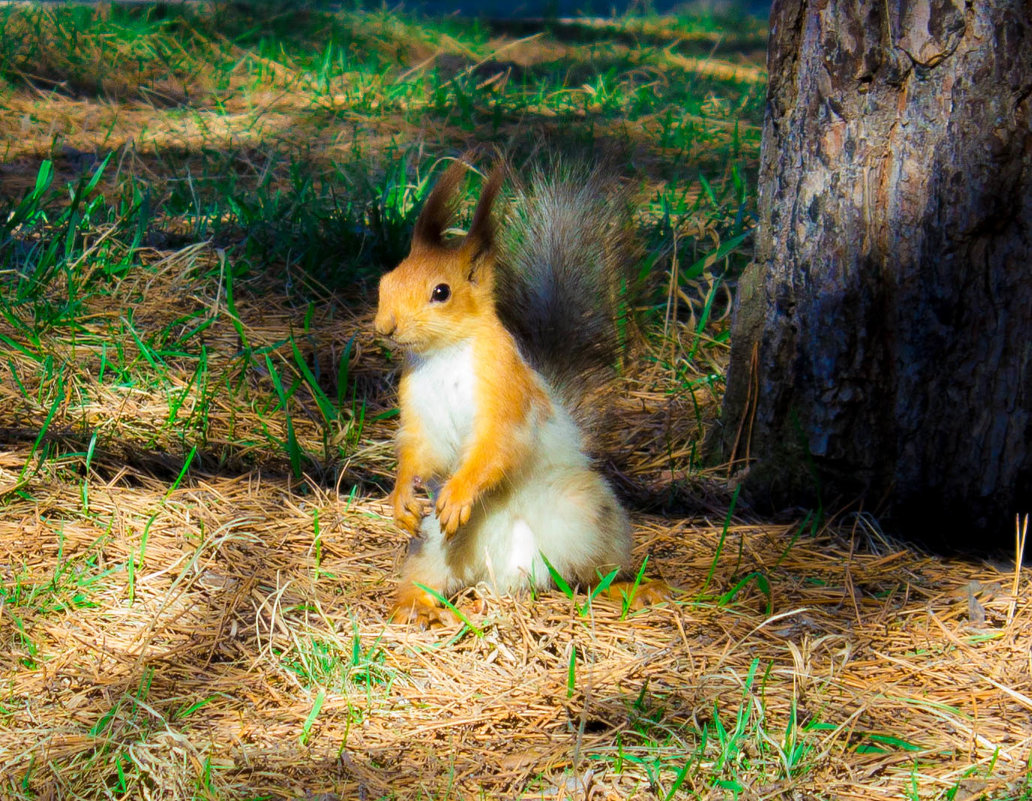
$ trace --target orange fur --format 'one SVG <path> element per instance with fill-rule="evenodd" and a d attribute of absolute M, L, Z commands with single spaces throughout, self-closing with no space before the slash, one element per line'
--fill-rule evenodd
<path fill-rule="evenodd" d="M 399 403 L 401 411 L 401 425 L 396 440 L 398 470 L 394 489 L 389 499 L 396 522 L 409 533 L 414 534 L 425 511 L 424 505 L 416 495 L 416 480 L 427 479 L 440 473 L 440 468 L 426 444 L 426 438 L 420 428 L 420 419 L 404 411 L 416 402 L 411 393 L 407 376 L 402 376 L 399 390 Z"/>
<path fill-rule="evenodd" d="M 404 348 L 405 360 L 399 390 L 400 423 L 397 438 L 398 473 L 390 500 L 396 522 L 411 534 L 419 534 L 425 510 L 417 492 L 419 482 L 431 487 L 442 481 L 434 509 L 439 522 L 429 546 L 421 537 L 414 538 L 391 614 L 396 621 L 435 625 L 450 617 L 419 584 L 446 595 L 461 586 L 462 563 L 475 548 L 463 529 L 477 513 L 477 502 L 494 503 L 518 482 L 523 488 L 539 480 L 546 489 L 572 480 L 579 489 L 563 501 L 579 517 L 578 503 L 584 495 L 584 520 L 599 520 L 599 542 L 573 542 L 580 562 L 572 569 L 575 580 L 591 582 L 600 568 L 625 567 L 630 547 L 630 528 L 626 516 L 604 481 L 593 475 L 576 438 L 569 440 L 573 463 L 584 458 L 584 467 L 540 475 L 529 471 L 536 449 L 544 447 L 539 430 L 547 424 L 556 425 L 556 409 L 542 378 L 524 360 L 511 333 L 500 320 L 494 301 L 495 253 L 490 210 L 502 179 L 496 170 L 487 181 L 467 235 L 457 247 L 441 241 L 451 211 L 453 195 L 464 173 L 459 165 L 445 172 L 426 202 L 416 227 L 409 256 L 381 278 L 375 330 Z"/>
<path fill-rule="evenodd" d="M 462 173 L 454 164 L 438 183 L 419 218 L 409 256 L 381 279 L 375 329 L 405 348 L 407 359 L 399 389 L 400 425 L 397 441 L 398 475 L 390 500 L 397 524 L 414 535 L 424 511 L 416 492 L 417 481 L 429 481 L 442 476 L 447 469 L 427 446 L 427 436 L 415 411 L 423 400 L 414 396 L 410 380 L 412 360 L 463 342 L 471 342 L 476 370 L 474 385 L 475 410 L 472 433 L 459 465 L 446 480 L 437 498 L 436 511 L 444 535 L 449 538 L 468 522 L 479 497 L 497 486 L 525 460 L 528 445 L 523 433 L 535 411 L 548 409 L 549 400 L 518 353 L 514 339 L 499 321 L 494 304 L 494 257 L 490 208 L 501 182 L 501 172 L 493 174 L 484 191 L 469 233 L 460 247 L 448 247 L 440 240 L 451 205 L 451 198 Z M 413 619 L 424 619 L 426 610 L 437 606 L 429 595 L 415 587 L 416 579 L 406 576 L 399 589 L 394 612 Z M 434 301 L 435 286 L 447 285 L 450 296 L 443 302 Z M 435 576 L 421 576 L 427 587 L 440 585 Z"/>
<path fill-rule="evenodd" d="M 478 496 L 498 485 L 506 475 L 524 461 L 527 444 L 521 435 L 534 411 L 547 411 L 549 401 L 519 354 L 513 336 L 503 327 L 495 311 L 489 264 L 471 265 L 467 248 L 451 249 L 416 246 L 408 258 L 381 279 L 379 307 L 375 324 L 379 333 L 387 334 L 413 354 L 422 354 L 467 340 L 472 342 L 475 364 L 491 367 L 477 372 L 475 385 L 476 411 L 473 434 L 463 462 L 441 489 L 436 507 L 443 529 L 451 536 L 468 520 Z M 413 533 L 418 522 L 418 507 L 414 491 L 415 478 L 426 480 L 439 476 L 444 466 L 437 463 L 424 447 L 426 436 L 412 410 L 420 400 L 412 396 L 406 369 L 399 390 L 401 425 L 397 439 L 398 477 L 392 499 L 396 521 Z M 447 283 L 452 293 L 447 304 L 434 304 L 429 301 L 435 286 Z M 480 277 L 475 285 L 464 277 L 474 271 Z M 481 254 L 481 259 L 491 259 L 490 254 Z"/>
<path fill-rule="evenodd" d="M 389 615 L 391 621 L 397 623 L 416 623 L 426 627 L 437 625 L 445 625 L 454 621 L 455 617 L 451 610 L 441 607 L 432 595 L 419 587 L 416 583 L 431 586 L 432 582 L 425 583 L 409 576 L 401 585 L 397 593 Z"/>
<path fill-rule="evenodd" d="M 475 500 L 484 492 L 492 489 L 504 480 L 505 476 L 525 462 L 529 445 L 524 433 L 534 412 L 547 410 L 550 401 L 533 379 L 529 369 L 519 355 L 512 337 L 494 316 L 473 321 L 474 362 L 478 365 L 491 365 L 492 369 L 478 372 L 475 385 L 476 402 L 473 435 L 462 464 L 441 489 L 436 506 L 442 527 L 449 538 L 469 520 Z"/>

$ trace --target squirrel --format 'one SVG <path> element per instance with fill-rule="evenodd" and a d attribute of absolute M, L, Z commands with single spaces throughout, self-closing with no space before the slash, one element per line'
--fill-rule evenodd
<path fill-rule="evenodd" d="M 413 536 L 391 614 L 394 621 L 431 626 L 455 619 L 437 600 L 484 580 L 500 592 L 551 585 L 551 567 L 570 585 L 595 585 L 614 570 L 627 579 L 633 537 L 628 514 L 589 456 L 585 428 L 589 397 L 611 377 L 619 348 L 618 302 L 634 265 L 628 204 L 614 198 L 613 186 L 599 169 L 566 180 L 540 176 L 518 194 L 517 211 L 498 234 L 491 211 L 506 174 L 500 163 L 485 181 L 467 233 L 458 244 L 445 243 L 444 234 L 456 208 L 455 196 L 468 168 L 457 160 L 440 177 L 416 220 L 409 256 L 380 279 L 374 330 L 404 350 L 399 392 L 400 422 L 396 439 L 397 477 L 389 500 L 396 523 Z M 605 589 L 611 599 L 634 592 L 634 607 L 668 598 L 670 588 L 660 580 L 639 584 L 621 579 Z M 426 515 L 418 489 L 436 490 L 435 514 Z"/>

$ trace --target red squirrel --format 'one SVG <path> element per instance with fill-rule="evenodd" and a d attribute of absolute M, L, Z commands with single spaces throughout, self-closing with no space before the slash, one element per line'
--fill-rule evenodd
<path fill-rule="evenodd" d="M 444 238 L 466 168 L 458 160 L 445 171 L 427 199 L 416 224 L 409 256 L 380 280 L 375 330 L 405 352 L 399 390 L 400 423 L 396 442 L 398 465 L 395 487 L 389 499 L 397 525 L 414 535 L 392 611 L 394 622 L 444 623 L 453 617 L 424 586 L 444 597 L 483 580 L 502 593 L 552 584 L 548 564 L 571 585 L 592 585 L 616 569 L 625 574 L 630 565 L 632 534 L 627 513 L 589 456 L 580 422 L 583 401 L 612 370 L 619 342 L 616 317 L 617 296 L 630 271 L 629 218 L 599 172 L 587 173 L 577 182 L 541 178 L 519 197 L 520 213 L 505 223 L 510 242 L 500 242 L 491 212 L 505 175 L 499 166 L 486 179 L 467 234 L 455 245 Z M 667 596 L 669 588 L 660 581 L 637 586 L 637 605 Z M 419 487 L 435 492 L 434 514 L 426 515 Z M 611 584 L 607 593 L 613 597 L 633 586 L 627 581 Z"/>

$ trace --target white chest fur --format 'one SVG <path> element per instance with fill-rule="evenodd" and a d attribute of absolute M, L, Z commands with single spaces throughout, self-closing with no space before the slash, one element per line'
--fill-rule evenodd
<path fill-rule="evenodd" d="M 414 407 L 405 412 L 417 416 L 427 444 L 442 463 L 451 465 L 455 463 L 472 431 L 475 408 L 473 358 L 472 342 L 466 342 L 429 354 L 410 357 L 408 380 L 412 397 L 418 400 Z"/>

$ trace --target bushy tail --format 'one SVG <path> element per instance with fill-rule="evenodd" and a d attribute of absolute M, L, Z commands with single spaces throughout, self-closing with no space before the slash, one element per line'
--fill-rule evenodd
<path fill-rule="evenodd" d="M 546 376 L 572 411 L 584 413 L 584 401 L 612 377 L 627 336 L 639 257 L 628 195 L 605 167 L 555 165 L 551 170 L 537 172 L 526 185 L 517 184 L 515 201 L 499 231 L 504 258 L 497 268 L 496 294 L 499 316 L 517 339 L 530 363 Z"/>

